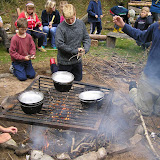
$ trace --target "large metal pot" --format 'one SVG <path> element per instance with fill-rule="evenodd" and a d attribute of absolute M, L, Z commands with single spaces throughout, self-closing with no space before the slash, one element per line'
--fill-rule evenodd
<path fill-rule="evenodd" d="M 18 97 L 19 102 L 21 103 L 21 107 L 24 112 L 24 113 L 28 114 L 32 114 L 39 113 L 41 111 L 43 103 L 44 98 L 44 94 L 42 92 L 30 90 L 29 91 L 25 91 L 21 93 Z"/>
<path fill-rule="evenodd" d="M 93 108 L 93 109 L 97 108 L 95 109 L 100 109 L 103 103 L 104 95 L 105 94 L 101 91 L 85 91 L 79 94 L 79 98 L 81 102 L 82 106 L 82 109 Z"/>
<path fill-rule="evenodd" d="M 67 92 L 71 89 L 74 79 L 74 75 L 71 73 L 67 71 L 58 71 L 52 74 L 52 78 L 54 83 L 54 85 L 57 91 L 63 92 Z"/>

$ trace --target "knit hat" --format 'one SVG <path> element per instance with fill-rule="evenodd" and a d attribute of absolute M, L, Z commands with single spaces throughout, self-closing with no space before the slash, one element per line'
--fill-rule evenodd
<path fill-rule="evenodd" d="M 135 17 L 135 11 L 132 9 L 131 8 L 128 12 L 128 13 L 130 16 L 131 17 Z"/>

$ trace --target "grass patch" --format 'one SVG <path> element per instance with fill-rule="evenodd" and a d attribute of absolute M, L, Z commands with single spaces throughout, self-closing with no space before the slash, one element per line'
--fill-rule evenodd
<path fill-rule="evenodd" d="M 127 60 L 135 62 L 141 59 L 144 55 L 144 50 L 140 49 L 142 48 L 140 47 L 136 44 L 135 40 L 123 39 L 117 38 L 116 43 L 116 47 L 114 48 L 107 48 L 106 46 L 106 42 L 104 41 L 99 41 L 99 46 L 97 47 L 91 47 L 90 49 L 90 53 L 92 53 L 92 55 L 98 56 L 102 58 L 109 59 L 110 59 L 110 57 L 114 54 L 118 55 L 119 56 L 127 58 Z"/>

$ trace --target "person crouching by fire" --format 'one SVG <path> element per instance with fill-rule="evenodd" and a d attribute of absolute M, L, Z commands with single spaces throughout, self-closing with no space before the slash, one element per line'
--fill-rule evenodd
<path fill-rule="evenodd" d="M 138 85 L 137 85 L 135 81 L 131 81 L 129 87 L 129 94 L 131 98 L 135 104 L 136 108 L 141 111 L 142 115 L 146 116 L 150 116 L 153 114 L 160 116 L 160 54 L 159 49 L 160 51 L 160 22 L 156 22 L 150 25 L 150 27 L 146 30 L 142 31 L 138 29 L 136 29 L 129 25 L 125 23 L 121 17 L 119 16 L 114 16 L 113 18 L 113 22 L 117 25 L 122 28 L 122 31 L 131 37 L 138 41 L 143 43 L 150 42 L 152 41 L 152 45 L 148 55 L 147 63 L 146 64 L 139 80 Z"/>
<path fill-rule="evenodd" d="M 55 39 L 56 43 L 56 46 L 58 50 L 57 60 L 58 64 L 59 71 L 66 71 L 70 72 L 74 75 L 75 79 L 74 80 L 78 81 L 82 80 L 82 56 L 88 52 L 91 44 L 91 41 L 85 25 L 83 21 L 79 19 L 76 18 L 76 12 L 75 7 L 71 4 L 66 4 L 65 6 L 64 4 L 63 10 L 62 12 L 65 19 L 62 23 L 59 24 L 56 31 L 56 35 Z"/>

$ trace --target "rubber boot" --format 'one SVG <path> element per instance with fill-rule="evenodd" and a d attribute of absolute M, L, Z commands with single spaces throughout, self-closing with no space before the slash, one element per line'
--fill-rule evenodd
<path fill-rule="evenodd" d="M 51 58 L 50 61 L 50 68 L 52 73 L 59 71 L 58 70 L 58 66 L 57 66 L 54 58 Z"/>

